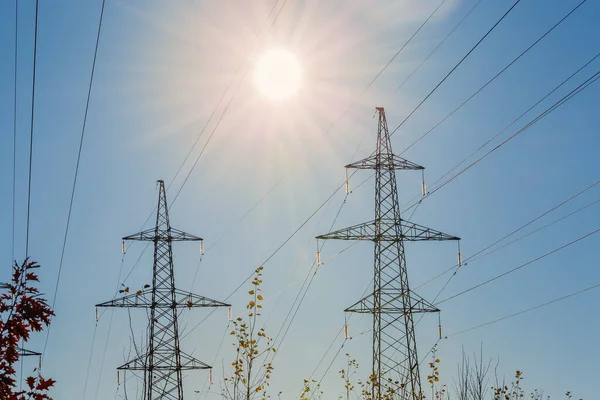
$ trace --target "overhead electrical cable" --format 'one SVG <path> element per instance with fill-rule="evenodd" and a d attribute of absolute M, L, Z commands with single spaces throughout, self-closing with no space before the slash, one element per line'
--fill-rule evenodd
<path fill-rule="evenodd" d="M 333 193 L 326 198 L 294 231 L 259 265 L 263 266 L 275 256 L 297 233 L 320 211 L 338 191 L 345 187 L 346 181 L 345 179 L 341 184 L 337 186 Z M 226 301 L 230 298 L 249 281 L 254 277 L 254 270 L 223 300 Z M 197 324 L 186 334 L 182 336 L 182 339 L 186 337 L 189 333 L 193 331 L 214 313 L 216 309 L 213 309 L 208 315 Z M 350 177 L 357 172 L 355 171 Z"/>
<path fill-rule="evenodd" d="M 600 283 L 569 294 L 543 303 L 523 310 L 488 322 L 455 332 L 448 335 L 444 337 L 446 339 L 474 330 L 502 321 L 527 313 L 567 299 L 586 292 L 600 287 Z"/>
<path fill-rule="evenodd" d="M 470 55 L 505 18 L 516 6 L 521 0 L 517 0 L 489 30 L 486 33 L 461 59 L 444 77 L 418 104 L 392 132 L 389 133 L 391 137 L 399 128 L 403 126 L 406 121 L 414 115 L 414 114 L 431 96 L 448 78 L 452 74 Z"/>
<path fill-rule="evenodd" d="M 431 191 L 430 194 L 434 193 L 458 177 L 508 142 L 523 132 L 567 102 L 595 82 L 600 76 L 600 72 L 599 70 L 582 83 L 545 110 L 528 123 L 500 143 L 483 155 L 468 165 Z"/>
<path fill-rule="evenodd" d="M 517 242 L 521 240 L 571 216 L 599 202 L 599 199 L 582 207 L 531 232 L 501 246 L 484 253 L 487 250 L 510 237 L 560 207 L 576 198 L 598 184 L 600 180 L 592 184 L 572 195 L 570 197 L 537 216 L 490 244 L 470 256 L 465 258 L 461 267 L 456 264 L 428 280 L 422 283 L 412 290 L 416 290 L 427 284 L 452 271 L 454 271 L 451 277 L 437 294 L 436 299 L 437 299 L 449 283 L 449 282 L 456 274 L 459 268 L 462 268 L 483 257 Z"/>
<path fill-rule="evenodd" d="M 16 206 L 16 152 L 17 130 L 17 88 L 18 66 L 18 0 L 15 0 L 15 20 L 14 43 L 14 70 L 13 105 L 13 160 L 12 193 L 12 219 L 11 252 L 11 257 L 9 265 L 12 265 L 15 261 L 15 228 Z"/>
<path fill-rule="evenodd" d="M 92 363 L 94 346 L 95 344 L 98 325 L 98 321 L 96 321 L 92 338 L 92 342 L 86 372 L 84 383 L 82 400 L 85 400 L 88 383 L 91 367 Z"/>
<path fill-rule="evenodd" d="M 458 106 L 427 131 L 411 144 L 403 150 L 400 154 L 401 155 L 410 149 L 443 123 L 476 96 L 514 64 L 540 42 L 588 0 L 583 0 L 566 15 L 556 23 L 534 42 L 523 51 L 515 58 L 472 94 Z"/>
<path fill-rule="evenodd" d="M 430 58 L 446 41 L 457 29 L 471 14 L 483 0 L 478 0 L 477 2 L 457 24 L 453 28 L 438 44 L 428 55 L 402 82 L 396 89 L 398 92 L 404 85 Z"/>
<path fill-rule="evenodd" d="M 600 52 L 599 52 L 582 66 L 574 72 L 568 77 L 556 86 L 525 111 L 518 116 L 502 129 L 491 137 L 483 144 L 473 151 L 466 157 L 432 183 L 430 187 L 436 187 L 443 179 L 449 175 L 495 139 L 507 130 L 513 125 L 560 88 L 600 56 Z M 406 211 L 418 205 L 423 200 L 421 195 L 415 197 L 401 208 Z M 426 197 L 429 197 L 434 191 L 430 191 Z"/>
<path fill-rule="evenodd" d="M 490 250 L 485 253 L 481 254 L 477 257 L 473 258 L 470 262 L 471 263 L 474 261 L 478 260 L 519 241 L 525 238 L 541 231 L 542 230 L 576 214 L 596 204 L 600 203 L 600 198 L 583 206 L 560 218 L 548 223 L 537 229 L 533 231 L 519 237 L 501 246 L 494 249 Z"/>
<path fill-rule="evenodd" d="M 75 169 L 66 223 L 57 277 L 52 301 L 51 308 L 54 309 L 57 297 L 63 264 L 71 218 L 75 192 L 81 157 L 87 122 L 90 101 L 98 50 L 101 32 L 103 17 L 105 6 L 105 0 L 103 0 L 101 8 L 97 32 L 94 51 L 93 59 L 87 93 L 86 103 L 80 137 L 78 152 Z M 43 353 L 45 354 L 49 339 L 52 325 L 49 325 L 46 330 L 46 335 Z"/>
<path fill-rule="evenodd" d="M 33 138 L 35 114 L 35 93 L 36 77 L 37 55 L 38 22 L 39 6 L 39 0 L 36 0 L 35 9 L 35 23 L 34 38 L 33 61 L 32 82 L 31 105 L 30 137 L 29 150 L 29 159 L 28 180 L 27 203 L 26 239 L 25 250 L 26 259 L 29 255 L 29 244 L 30 222 L 31 194 L 32 171 L 33 153 Z"/>
<path fill-rule="evenodd" d="M 596 234 L 600 232 L 600 228 L 598 228 L 590 232 L 554 249 L 547 252 L 542 255 L 537 257 L 494 277 L 480 283 L 458 293 L 442 300 L 436 303 L 436 306 L 443 303 L 455 298 L 461 296 L 487 284 L 499 279 L 505 276 L 530 265 L 544 258 L 568 247 L 586 238 Z"/>

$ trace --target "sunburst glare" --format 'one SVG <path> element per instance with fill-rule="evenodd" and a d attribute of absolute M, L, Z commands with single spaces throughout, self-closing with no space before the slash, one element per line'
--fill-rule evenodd
<path fill-rule="evenodd" d="M 297 57 L 289 51 L 281 49 L 273 49 L 266 52 L 259 57 L 256 63 L 254 73 L 255 83 L 260 92 L 269 99 L 276 101 L 281 101 L 289 99 L 299 91 L 302 77 L 300 64 Z"/>

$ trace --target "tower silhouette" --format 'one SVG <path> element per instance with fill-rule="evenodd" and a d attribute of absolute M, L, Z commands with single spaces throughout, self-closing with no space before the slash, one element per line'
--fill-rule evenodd
<path fill-rule="evenodd" d="M 384 108 L 376 107 L 379 116 L 376 152 L 371 156 L 345 166 L 347 168 L 375 170 L 376 179 L 375 188 L 375 216 L 374 220 L 318 236 L 316 239 L 369 240 L 374 242 L 374 269 L 373 292 L 345 310 L 347 312 L 367 313 L 373 315 L 372 358 L 372 399 L 380 400 L 385 386 L 392 389 L 402 399 L 422 399 L 422 394 L 413 317 L 414 313 L 439 312 L 437 308 L 410 290 L 407 272 L 404 241 L 424 241 L 459 240 L 459 238 L 404 220 L 400 216 L 395 170 L 423 170 L 423 167 L 393 154 Z"/>
<path fill-rule="evenodd" d="M 155 227 L 123 238 L 125 240 L 150 241 L 154 243 L 154 256 L 152 285 L 137 292 L 96 305 L 98 307 L 117 307 L 146 308 L 150 310 L 148 342 L 146 354 L 140 355 L 118 368 L 120 370 L 129 370 L 144 371 L 144 400 L 166 399 L 173 400 L 183 400 L 182 370 L 207 369 L 212 367 L 181 351 L 178 327 L 178 309 L 201 307 L 226 307 L 231 305 L 177 289 L 175 284 L 172 243 L 182 241 L 203 241 L 201 238 L 170 227 L 164 182 L 159 180 L 159 193 Z"/>

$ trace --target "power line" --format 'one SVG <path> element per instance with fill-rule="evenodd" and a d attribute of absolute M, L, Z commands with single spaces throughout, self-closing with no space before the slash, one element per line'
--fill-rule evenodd
<path fill-rule="evenodd" d="M 436 13 L 440 8 L 447 0 L 443 0 L 432 12 L 402 46 L 384 66 L 366 86 L 357 97 L 355 97 L 352 101 L 347 107 L 329 127 L 325 130 L 324 134 L 327 134 L 346 114 L 356 103 L 381 75 L 387 68 L 397 57 L 406 47 L 419 32 Z"/>
<path fill-rule="evenodd" d="M 17 87 L 18 65 L 18 0 L 15 0 L 15 20 L 14 43 L 14 70 L 13 115 L 13 166 L 12 189 L 12 228 L 11 251 L 11 257 L 10 264 L 12 265 L 15 261 L 15 229 L 16 201 L 15 203 L 16 195 L 16 151 L 17 129 Z"/>
<path fill-rule="evenodd" d="M 503 133 L 537 106 L 550 96 L 556 91 L 600 56 L 600 53 L 598 53 L 588 61 L 545 95 L 534 104 L 494 135 L 478 148 L 470 153 L 470 154 L 450 169 L 433 183 L 430 187 L 435 187 L 441 181 L 464 163 L 470 158 Z M 424 199 L 416 200 L 421 195 L 412 197 L 414 198 L 402 207 L 406 211 L 415 206 Z M 438 190 L 436 189 L 426 194 L 429 196 Z M 459 173 L 465 172 L 463 170 Z"/>
<path fill-rule="evenodd" d="M 526 309 L 494 320 L 459 331 L 448 335 L 444 337 L 446 339 L 455 336 L 477 329 L 499 322 L 504 320 L 509 319 L 540 308 L 556 303 L 594 289 L 600 287 L 600 284 L 596 284 L 586 288 L 572 293 L 546 302 Z"/>
<path fill-rule="evenodd" d="M 333 192 L 330 196 L 315 209 L 283 242 L 259 265 L 264 265 L 274 257 L 296 234 L 319 212 L 339 190 L 345 186 L 346 180 L 343 181 Z M 240 283 L 223 301 L 227 301 L 254 276 L 254 271 Z M 193 331 L 212 315 L 216 310 L 212 310 L 208 315 L 199 322 L 186 334 L 182 335 L 182 339 L 186 337 L 189 333 Z"/>
<path fill-rule="evenodd" d="M 84 382 L 83 395 L 82 399 L 85 399 L 90 371 L 93 357 L 93 353 L 96 337 L 98 325 L 98 321 L 96 321 L 93 334 L 91 347 L 88 362 L 85 379 Z"/>
<path fill-rule="evenodd" d="M 98 50 L 104 12 L 105 6 L 105 0 L 103 0 L 101 8 L 99 21 L 96 39 L 93 59 L 88 87 L 86 102 L 81 132 L 77 158 L 74 175 L 65 230 L 58 271 L 51 308 L 54 309 L 57 297 L 63 264 L 72 211 L 79 168 L 81 159 L 82 149 L 86 127 L 90 101 Z M 48 325 L 46 332 L 47 332 L 43 350 L 44 355 L 45 354 L 51 330 L 51 325 Z"/>
<path fill-rule="evenodd" d="M 596 81 L 600 76 L 600 70 L 594 74 L 566 95 L 545 110 L 528 123 L 500 143 L 489 151 L 477 159 L 430 192 L 431 195 L 452 181 L 495 151 L 512 139 L 520 134 L 532 126 L 540 120 L 557 109 Z"/>
<path fill-rule="evenodd" d="M 550 213 L 554 211 L 568 202 L 579 196 L 600 183 L 600 180 L 597 181 L 576 193 L 560 203 L 541 214 L 536 217 L 525 224 L 499 239 L 476 253 L 472 255 L 464 261 L 468 261 L 494 246 L 500 242 L 520 231 L 526 227 L 537 221 Z"/>
<path fill-rule="evenodd" d="M 490 244 L 475 253 L 464 259 L 463 264 L 465 267 L 470 263 L 500 249 L 516 242 L 545 228 L 570 216 L 594 204 L 600 200 L 595 201 L 563 217 L 548 224 L 541 228 L 508 243 L 503 246 L 493 250 L 480 256 L 479 255 L 489 249 L 530 225 L 567 203 L 571 201 L 595 186 L 600 183 L 600 179 L 592 184 L 572 195 L 570 197 L 540 214 L 519 227 Z M 456 263 L 455 265 L 447 269 L 416 287 L 415 290 L 433 281 L 451 271 L 460 268 Z"/>
<path fill-rule="evenodd" d="M 523 51 L 515 58 L 469 97 L 432 127 L 406 148 L 400 153 L 402 154 L 407 151 L 439 126 L 460 109 L 507 70 L 523 56 L 533 48 L 580 7 L 588 0 L 583 0 L 566 15 L 549 29 L 540 37 Z"/>
<path fill-rule="evenodd" d="M 594 205 L 600 202 L 600 199 L 596 199 L 596 200 L 583 206 L 572 212 L 539 228 L 529 233 L 519 237 L 501 246 L 487 252 L 471 260 L 470 262 L 473 262 L 504 248 L 517 242 L 542 230 L 569 217 L 586 209 L 593 205 Z"/>
<path fill-rule="evenodd" d="M 391 137 L 421 106 L 447 79 L 466 59 L 486 38 L 504 19 L 516 6 L 521 0 L 517 0 L 503 15 L 467 53 L 461 59 L 445 76 L 425 97 L 390 134 Z"/>
<path fill-rule="evenodd" d="M 35 91 L 36 77 L 37 55 L 38 22 L 39 6 L 39 0 L 36 0 L 35 11 L 35 20 L 34 43 L 33 60 L 32 83 L 31 108 L 30 135 L 29 158 L 28 184 L 27 205 L 26 239 L 25 253 L 27 258 L 29 254 L 29 242 L 30 220 L 31 196 L 32 167 L 33 153 L 33 141 L 35 106 Z"/>
<path fill-rule="evenodd" d="M 503 273 L 478 284 L 460 292 L 445 299 L 437 303 L 436 302 L 436 306 L 450 300 L 467 293 L 503 277 L 511 273 L 523 268 L 559 251 L 572 245 L 578 242 L 599 232 L 600 232 L 600 228 L 597 229 L 552 250 L 547 252 L 542 255 L 535 258 L 509 270 Z"/>
<path fill-rule="evenodd" d="M 396 89 L 398 92 L 404 85 L 431 57 L 445 42 L 457 29 L 471 14 L 483 0 L 479 0 L 455 26 L 438 44 L 419 65 L 410 73 Z"/>

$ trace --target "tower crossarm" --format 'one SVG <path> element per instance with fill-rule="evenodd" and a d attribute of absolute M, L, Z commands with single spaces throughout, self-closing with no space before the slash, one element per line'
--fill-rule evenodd
<path fill-rule="evenodd" d="M 123 240 L 150 241 L 164 241 L 168 242 L 181 241 L 201 241 L 204 239 L 190 234 L 173 228 L 169 228 L 168 230 L 164 230 L 153 228 L 151 228 L 129 236 L 123 237 Z"/>
<path fill-rule="evenodd" d="M 415 293 L 411 292 L 407 295 L 411 300 L 411 309 L 405 309 L 402 302 L 402 297 L 407 294 L 402 291 L 398 291 L 382 290 L 380 296 L 373 294 L 368 295 L 343 311 L 347 312 L 351 312 L 371 314 L 375 313 L 396 314 L 440 312 L 439 309 Z M 379 307 L 375 307 L 374 302 L 374 298 L 379 298 L 383 301 Z"/>
<path fill-rule="evenodd" d="M 368 240 L 376 242 L 396 242 L 404 240 L 409 241 L 432 241 L 455 240 L 461 240 L 457 237 L 401 219 L 395 221 L 392 219 L 383 218 L 381 219 L 359 224 L 315 237 L 319 239 L 358 240 Z"/>
<path fill-rule="evenodd" d="M 407 160 L 391 153 L 382 153 L 379 159 L 376 154 L 366 158 L 352 163 L 345 166 L 345 168 L 364 169 L 376 169 L 380 168 L 390 170 L 423 170 L 424 167 Z"/>
<path fill-rule="evenodd" d="M 225 303 L 202 296 L 176 289 L 175 290 L 175 304 L 171 303 L 164 303 L 160 302 L 155 304 L 155 308 L 184 308 L 207 307 L 230 307 L 230 304 Z M 105 302 L 97 304 L 96 307 L 126 307 L 149 308 L 153 307 L 152 300 L 152 289 L 148 289 L 141 291 Z"/>
<path fill-rule="evenodd" d="M 22 356 L 41 356 L 42 354 L 38 352 L 18 347 L 17 350 L 19 355 Z"/>
<path fill-rule="evenodd" d="M 180 353 L 181 359 L 181 364 L 178 369 L 183 370 L 188 370 L 209 369 L 213 367 L 183 352 Z M 147 355 L 142 355 L 118 367 L 119 370 L 146 370 L 146 363 Z M 158 362 L 154 368 L 159 370 L 163 370 L 167 371 L 176 369 L 178 366 L 168 363 L 162 363 Z"/>

